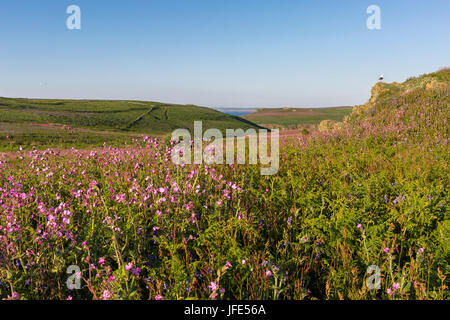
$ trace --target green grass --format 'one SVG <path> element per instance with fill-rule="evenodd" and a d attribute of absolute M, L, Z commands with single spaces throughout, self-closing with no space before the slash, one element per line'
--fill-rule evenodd
<path fill-rule="evenodd" d="M 153 136 L 164 136 L 179 128 L 193 129 L 194 121 L 203 121 L 203 128 L 234 129 L 239 128 L 246 129 L 259 127 L 253 123 L 241 118 L 225 114 L 209 108 L 191 105 L 184 105 L 168 104 L 157 102 L 133 101 L 79 100 L 49 100 L 0 98 L 0 151 L 17 150 L 20 145 L 24 148 L 70 147 L 83 147 L 98 146 L 106 142 L 110 144 L 118 144 L 134 136 L 141 134 Z"/>
<path fill-rule="evenodd" d="M 261 125 L 275 125 L 281 127 L 286 127 L 306 125 L 315 125 L 324 120 L 331 120 L 342 121 L 346 115 L 350 114 L 352 110 L 352 107 L 333 107 L 329 108 L 291 108 L 269 109 L 260 109 L 251 114 L 244 116 L 244 118 Z"/>
<path fill-rule="evenodd" d="M 85 148 L 95 146 L 100 146 L 105 142 L 111 145 L 116 146 L 123 145 L 124 142 L 129 141 L 131 136 L 136 135 L 131 133 L 82 129 L 77 129 L 67 130 L 65 126 L 59 125 L 43 126 L 39 124 L 7 123 L 0 121 L 0 151 L 16 151 L 18 148 L 29 149 L 33 147 L 37 149 L 56 148 Z"/>

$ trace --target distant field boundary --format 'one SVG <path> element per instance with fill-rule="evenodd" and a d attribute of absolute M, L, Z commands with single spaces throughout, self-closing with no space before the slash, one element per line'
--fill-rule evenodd
<path fill-rule="evenodd" d="M 158 107 L 152 106 L 151 108 L 142 114 L 137 118 L 129 123 L 127 125 L 123 130 L 128 130 L 132 128 L 132 127 L 153 111 L 157 109 L 158 109 Z"/>
<path fill-rule="evenodd" d="M 331 120 L 342 121 L 344 117 L 350 114 L 353 108 L 350 106 L 341 106 L 337 107 L 313 108 L 275 108 L 259 109 L 252 113 L 241 117 L 247 119 L 260 125 L 276 127 L 290 129 L 288 128 L 301 127 L 308 125 L 317 125 L 324 120 Z"/>

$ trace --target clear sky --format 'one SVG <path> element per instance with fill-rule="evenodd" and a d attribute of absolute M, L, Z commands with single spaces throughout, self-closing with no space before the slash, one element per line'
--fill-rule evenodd
<path fill-rule="evenodd" d="M 444 0 L 220 0 L 129 0 L 125 1 L 87 0 L 0 0 L 0 96 L 13 97 L 109 99 L 137 99 L 221 107 L 301 107 L 351 105 L 363 103 L 369 98 L 370 90 L 380 74 L 384 74 L 387 82 L 402 81 L 409 77 L 434 71 L 450 64 L 450 0 Z M 367 7 L 374 4 L 381 8 L 381 30 L 370 30 L 366 28 Z M 81 30 L 67 30 L 67 7 L 74 4 L 81 8 Z"/>

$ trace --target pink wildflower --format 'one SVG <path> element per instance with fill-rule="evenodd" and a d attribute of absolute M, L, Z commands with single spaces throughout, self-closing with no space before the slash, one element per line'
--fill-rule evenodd
<path fill-rule="evenodd" d="M 214 292 L 215 291 L 218 289 L 218 285 L 217 283 L 213 281 L 214 282 L 210 282 L 212 283 L 208 286 L 211 290 L 212 291 Z"/>
<path fill-rule="evenodd" d="M 134 263 L 130 262 L 125 266 L 125 270 L 128 271 L 132 269 L 133 265 L 133 264 Z"/>
<path fill-rule="evenodd" d="M 108 290 L 104 290 L 103 294 L 102 295 L 102 299 L 105 300 L 109 300 L 111 297 L 111 292 Z"/>

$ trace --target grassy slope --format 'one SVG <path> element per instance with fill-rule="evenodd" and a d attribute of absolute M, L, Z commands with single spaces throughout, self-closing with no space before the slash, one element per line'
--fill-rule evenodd
<path fill-rule="evenodd" d="M 80 147 L 103 144 L 103 142 L 118 144 L 133 136 L 140 134 L 153 135 L 166 135 L 178 128 L 185 128 L 192 129 L 194 121 L 203 121 L 203 128 L 217 128 L 222 130 L 228 128 L 240 128 L 245 129 L 258 126 L 250 122 L 209 108 L 190 105 L 179 105 L 154 102 L 132 101 L 71 100 L 41 100 L 0 98 L 0 150 L 15 150 L 20 146 L 27 148 L 33 146 L 40 148 L 56 146 Z M 68 130 L 68 126 L 73 128 Z"/>
<path fill-rule="evenodd" d="M 259 124 L 262 125 L 273 125 L 281 127 L 285 127 L 303 125 L 315 125 L 319 123 L 323 120 L 330 119 L 338 121 L 342 121 L 344 117 L 352 111 L 352 107 L 334 107 L 330 108 L 290 108 L 268 109 L 260 109 L 251 114 L 244 116 L 244 118 Z"/>
<path fill-rule="evenodd" d="M 335 125 L 334 129 L 300 138 L 299 150 L 280 163 L 300 163 L 291 177 L 287 174 L 278 178 L 280 182 L 290 179 L 293 184 L 292 190 L 297 208 L 311 208 L 309 213 L 302 209 L 301 221 L 310 227 L 299 227 L 300 231 L 311 236 L 312 230 L 319 236 L 325 239 L 328 260 L 320 271 L 329 274 L 324 276 L 319 287 L 326 293 L 325 287 L 330 288 L 330 296 L 336 298 L 343 292 L 345 297 L 357 298 L 366 288 L 361 280 L 368 265 L 373 264 L 380 266 L 384 278 L 382 291 L 376 296 L 387 298 L 386 291 L 394 282 L 402 284 L 401 291 L 389 298 L 436 298 L 443 292 L 448 299 L 450 278 L 444 276 L 450 274 L 450 228 L 449 193 L 450 177 L 449 164 L 450 78 L 450 69 L 410 79 L 402 84 L 377 84 L 372 91 L 372 97 L 366 105 L 356 107 L 346 121 Z M 426 247 L 428 261 L 424 263 L 417 252 L 420 247 Z M 344 287 L 351 284 L 352 272 L 360 276 L 354 277 L 356 284 L 353 290 Z M 389 261 L 391 257 L 396 261 L 390 268 Z M 290 168 L 280 168 L 281 175 Z M 333 253 L 344 248 L 349 252 Z M 364 234 L 355 227 L 360 224 Z M 391 254 L 383 253 L 387 246 Z M 435 289 L 441 285 L 440 292 Z"/>
<path fill-rule="evenodd" d="M 388 111 L 392 112 L 396 109 L 400 108 L 400 102 L 407 101 L 408 104 L 414 104 L 420 97 L 424 97 L 432 95 L 442 91 L 448 92 L 450 84 L 450 69 L 446 68 L 434 73 L 427 74 L 417 77 L 412 77 L 401 83 L 394 82 L 390 83 L 379 82 L 372 88 L 370 100 L 366 104 L 354 107 L 350 116 L 345 118 L 345 122 L 354 122 L 358 120 L 366 119 L 381 111 Z"/>
<path fill-rule="evenodd" d="M 320 131 L 325 131 L 349 126 L 355 128 L 368 125 L 378 121 L 391 126 L 395 117 L 400 117 L 394 113 L 400 111 L 408 114 L 407 122 L 413 122 L 426 114 L 436 118 L 436 113 L 443 113 L 443 116 L 448 116 L 448 110 L 439 106 L 441 110 L 432 110 L 418 104 L 426 99 L 432 99 L 444 91 L 447 95 L 450 85 L 450 69 L 446 68 L 434 73 L 426 74 L 416 77 L 412 77 L 401 83 L 394 82 L 392 83 L 379 82 L 371 89 L 371 97 L 367 103 L 354 107 L 349 115 L 345 116 L 342 122 L 336 121 L 336 119 L 327 119 L 322 121 L 318 127 Z M 423 113 L 418 112 L 421 108 Z M 401 117 L 406 117 L 403 113 Z M 431 101 L 428 105 L 432 105 Z"/>

